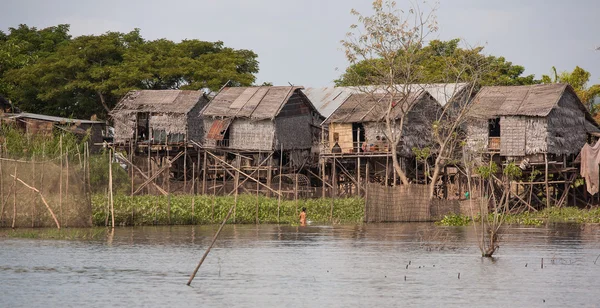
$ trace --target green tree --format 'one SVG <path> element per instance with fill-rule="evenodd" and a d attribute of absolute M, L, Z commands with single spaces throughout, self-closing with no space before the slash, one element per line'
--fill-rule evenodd
<path fill-rule="evenodd" d="M 553 76 L 545 75 L 542 76 L 542 83 L 567 83 L 571 85 L 582 102 L 592 113 L 598 113 L 597 106 L 593 105 L 594 98 L 600 95 L 600 84 L 596 84 L 588 87 L 588 83 L 591 76 L 589 72 L 578 66 L 576 66 L 572 72 L 564 71 L 557 73 L 557 70 L 553 65 L 552 70 Z"/>
<path fill-rule="evenodd" d="M 483 54 L 483 47 L 463 48 L 459 46 L 460 42 L 459 38 L 447 41 L 433 40 L 423 47 L 416 46 L 414 51 L 415 55 L 415 66 L 412 73 L 415 74 L 414 83 L 441 83 L 450 80 L 463 81 L 472 79 L 474 72 L 480 73 L 483 66 L 487 69 L 482 76 L 478 77 L 480 85 L 522 85 L 539 83 L 532 75 L 522 76 L 525 70 L 523 66 L 515 65 L 502 57 L 497 57 Z M 373 84 L 381 77 L 377 73 L 385 64 L 382 58 L 371 58 L 353 62 L 335 82 L 337 86 L 353 86 Z M 448 71 L 448 66 L 459 63 L 470 63 L 470 67 L 461 65 L 465 71 Z M 402 56 L 403 51 L 399 51 L 398 57 Z M 402 76 L 396 81 L 401 82 Z"/>
<path fill-rule="evenodd" d="M 237 50 L 224 46 L 223 42 L 206 42 L 198 40 L 187 40 L 177 43 L 164 39 L 149 41 L 142 39 L 139 28 L 128 33 L 110 32 L 100 35 L 87 35 L 71 39 L 68 35 L 68 26 L 61 26 L 40 30 L 23 26 L 17 29 L 10 29 L 10 33 L 0 35 L 0 55 L 6 55 L 0 61 L 0 91 L 5 93 L 24 110 L 53 115 L 87 118 L 94 114 L 105 117 L 123 95 L 131 89 L 204 89 L 217 90 L 229 81 L 231 85 L 250 85 L 254 83 L 258 67 L 257 55 L 249 50 Z"/>

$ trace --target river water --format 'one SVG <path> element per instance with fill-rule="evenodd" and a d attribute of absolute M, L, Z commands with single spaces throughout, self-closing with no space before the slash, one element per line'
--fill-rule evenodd
<path fill-rule="evenodd" d="M 218 226 L 144 227 L 116 229 L 114 236 L 98 241 L 67 241 L 0 238 L 0 307 L 161 307 L 350 307 L 600 307 L 600 226 L 563 224 L 546 227 L 524 228 L 511 227 L 506 230 L 495 260 L 481 259 L 476 243 L 476 237 L 471 227 L 437 227 L 431 224 L 416 224 L 412 223 L 297 227 L 272 225 L 227 225 L 190 287 L 186 286 L 188 278 L 208 245 Z"/>

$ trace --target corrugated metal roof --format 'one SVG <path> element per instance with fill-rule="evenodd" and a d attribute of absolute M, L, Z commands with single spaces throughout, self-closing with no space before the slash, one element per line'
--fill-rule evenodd
<path fill-rule="evenodd" d="M 78 124 L 106 124 L 105 122 L 101 121 L 86 120 L 80 119 L 76 119 L 60 117 L 45 115 L 30 113 L 17 113 L 15 114 L 6 115 L 10 118 L 18 119 L 32 119 L 46 121 L 59 123 Z"/>
<path fill-rule="evenodd" d="M 356 93 L 349 96 L 325 121 L 325 123 L 355 123 L 374 122 L 381 121 L 384 117 L 387 111 L 390 95 L 375 93 L 376 94 Z M 428 94 L 427 92 L 422 90 L 417 92 L 412 92 L 407 100 L 407 102 L 411 103 Z M 400 108 L 394 107 L 392 110 L 392 117 L 397 118 L 401 112 Z"/>
<path fill-rule="evenodd" d="M 268 87 L 227 87 L 222 89 L 209 103 L 202 112 L 202 116 L 216 117 L 249 118 L 258 120 L 275 118 L 283 106 L 295 91 L 303 88 L 295 86 L 272 86 Z"/>
<path fill-rule="evenodd" d="M 309 88 L 302 90 L 323 117 L 327 118 L 349 98 L 352 94 L 371 93 L 386 93 L 384 86 L 361 86 L 359 87 L 335 87 L 313 88 Z M 440 105 L 444 106 L 466 88 L 467 83 L 449 83 L 445 84 L 442 83 L 438 84 L 413 84 L 408 87 L 410 92 L 414 92 L 427 91 Z M 395 85 L 396 92 L 404 92 L 405 89 L 403 85 Z"/>
<path fill-rule="evenodd" d="M 332 87 L 318 88 L 310 87 L 312 88 L 307 88 L 302 91 L 313 104 L 319 113 L 326 118 L 330 116 L 354 91 L 346 87 Z"/>
<path fill-rule="evenodd" d="M 122 112 L 147 112 L 170 113 L 181 113 L 186 114 L 194 108 L 203 98 L 204 93 L 202 91 L 186 90 L 133 90 L 124 96 L 111 113 L 111 115 Z"/>

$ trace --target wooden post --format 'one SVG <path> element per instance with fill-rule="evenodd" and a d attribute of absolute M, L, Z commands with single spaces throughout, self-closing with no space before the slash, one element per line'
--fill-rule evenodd
<path fill-rule="evenodd" d="M 550 206 L 550 196 L 549 192 L 548 173 L 548 160 L 547 153 L 544 154 L 545 164 L 545 181 L 546 199 L 546 207 L 549 208 Z"/>
<path fill-rule="evenodd" d="M 214 169 L 213 186 L 213 194 L 211 212 L 211 222 L 215 223 L 214 222 L 214 211 L 216 199 L 216 187 L 217 169 L 217 160 L 215 159 L 213 159 L 215 163 L 214 165 Z"/>
<path fill-rule="evenodd" d="M 337 195 L 337 186 L 338 184 L 336 170 L 336 159 L 334 155 L 333 159 L 332 170 L 332 190 L 330 208 L 330 220 L 333 224 L 333 215 L 334 205 L 335 199 Z"/>
<path fill-rule="evenodd" d="M 63 138 L 63 134 L 61 134 L 59 138 L 60 159 L 60 164 L 59 185 L 59 209 L 60 221 L 61 225 L 64 225 L 64 219 L 62 207 L 62 198 L 63 186 L 62 188 L 63 182 L 63 165 L 64 161 L 63 152 L 62 142 Z"/>
<path fill-rule="evenodd" d="M 151 178 L 152 178 L 153 174 L 152 175 L 151 160 L 151 143 L 149 140 L 147 150 L 148 151 L 147 162 L 147 169 L 148 177 Z M 150 189 L 148 186 L 147 190 L 147 194 L 150 194 Z"/>
<path fill-rule="evenodd" d="M 295 215 L 298 216 L 298 175 L 296 172 L 295 177 L 295 186 L 294 191 L 295 197 L 294 195 L 295 201 Z"/>
<path fill-rule="evenodd" d="M 325 178 L 326 174 L 325 167 L 326 166 L 325 159 L 323 156 L 321 159 L 321 163 L 322 189 L 322 198 L 325 199 L 326 197 L 326 187 Z"/>
<path fill-rule="evenodd" d="M 196 180 L 195 176 L 196 166 L 195 162 L 193 162 L 192 175 L 192 188 L 191 186 L 192 194 L 192 224 L 196 223 L 195 222 L 195 199 L 196 195 L 195 188 L 195 182 Z"/>
<path fill-rule="evenodd" d="M 257 180 L 256 187 L 256 212 L 255 223 L 258 224 L 259 224 L 259 193 L 260 187 L 258 182 Z M 257 166 L 258 170 L 258 174 L 257 178 L 260 182 L 260 166 Z M 261 151 L 259 151 L 259 162 L 261 158 Z M 272 156 L 273 155 L 269 156 L 272 157 Z"/>
<path fill-rule="evenodd" d="M 234 205 L 233 222 L 235 225 L 236 221 L 236 211 L 238 199 L 238 189 L 240 173 L 239 172 L 239 168 L 241 168 L 241 156 L 237 155 L 239 156 L 236 156 L 236 162 L 237 166 L 235 175 L 234 184 L 235 188 L 234 193 Z"/>
<path fill-rule="evenodd" d="M 267 185 L 268 187 L 272 187 L 272 175 L 273 157 L 273 153 L 272 151 L 268 162 Z M 267 192 L 267 197 L 271 197 L 271 193 L 268 189 Z"/>
<path fill-rule="evenodd" d="M 187 191 L 187 133 L 186 136 L 186 140 L 184 143 L 184 181 L 184 191 Z"/>
<path fill-rule="evenodd" d="M 32 155 L 31 159 L 32 167 L 32 185 L 35 185 L 35 178 L 36 174 L 35 167 L 35 155 Z M 35 220 L 35 206 L 36 202 L 32 202 L 31 205 L 32 205 L 31 218 L 31 226 L 32 228 L 36 225 L 34 225 Z"/>
<path fill-rule="evenodd" d="M 70 176 L 69 169 L 69 150 L 67 147 L 66 151 L 66 155 L 65 159 L 66 165 L 66 170 L 65 189 L 65 196 L 66 206 L 69 207 L 69 180 Z M 67 227 L 68 227 L 68 218 L 65 222 L 64 226 Z M 68 208 L 67 211 L 68 213 Z"/>
<path fill-rule="evenodd" d="M 168 220 L 168 224 L 171 225 L 171 198 L 170 183 L 170 179 L 171 165 L 169 161 L 169 151 L 168 140 L 168 136 L 166 133 L 165 138 L 165 146 L 166 152 L 165 163 L 168 164 L 167 169 L 166 175 L 167 187 L 167 202 Z"/>
<path fill-rule="evenodd" d="M 109 168 L 109 198 L 112 222 L 112 228 L 116 227 L 115 226 L 114 207 L 113 190 L 113 186 L 112 165 L 112 149 L 109 149 L 109 162 L 108 160 Z"/>
<path fill-rule="evenodd" d="M 280 220 L 280 215 L 281 197 L 282 193 L 281 192 L 282 179 L 281 174 L 282 176 L 283 158 L 283 144 L 282 142 L 280 150 L 279 169 L 279 175 L 278 198 L 277 217 L 277 221 L 279 224 Z"/>
<path fill-rule="evenodd" d="M 202 193 L 203 195 L 206 194 L 206 179 L 207 175 L 206 171 L 207 165 L 207 155 L 206 150 L 204 150 L 203 161 L 203 176 L 202 189 Z"/>
<path fill-rule="evenodd" d="M 15 228 L 16 214 L 17 213 L 16 208 L 16 187 L 17 169 L 17 162 L 15 162 L 14 174 L 15 174 L 13 182 L 13 209 L 12 226 L 13 230 Z"/>
<path fill-rule="evenodd" d="M 365 196 L 364 215 L 364 222 L 368 222 L 368 187 L 370 182 L 369 179 L 369 165 L 368 160 L 365 167 Z"/>
<path fill-rule="evenodd" d="M 214 236 L 212 241 L 210 245 L 203 255 L 199 263 L 190 277 L 187 284 L 189 287 L 202 264 L 216 241 L 218 236 L 232 213 L 233 210 L 235 206 L 234 204 L 230 209 Z"/>
<path fill-rule="evenodd" d="M 358 156 L 357 161 L 357 172 L 356 170 L 357 178 L 357 195 L 359 198 L 362 194 L 361 175 L 361 161 L 360 156 Z"/>

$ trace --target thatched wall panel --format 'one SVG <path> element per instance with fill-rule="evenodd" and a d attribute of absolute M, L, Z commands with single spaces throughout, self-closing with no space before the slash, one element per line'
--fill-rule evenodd
<path fill-rule="evenodd" d="M 545 153 L 547 150 L 547 119 L 539 117 L 530 117 L 526 119 L 526 147 L 525 151 L 527 155 L 534 154 Z"/>
<path fill-rule="evenodd" d="M 310 110 L 307 109 L 308 113 L 302 115 L 287 117 L 278 116 L 275 120 L 276 138 L 276 148 L 280 148 L 282 143 L 284 150 L 299 149 L 310 149 L 313 142 L 313 136 L 310 124 L 312 120 Z"/>
<path fill-rule="evenodd" d="M 233 149 L 244 150 L 252 150 L 269 151 L 273 150 L 275 131 L 275 127 L 274 122 L 269 120 L 253 121 L 246 119 L 235 119 L 229 127 L 229 147 Z"/>
<path fill-rule="evenodd" d="M 466 128 L 467 132 L 466 145 L 467 149 L 473 152 L 478 152 L 487 151 L 488 145 L 489 132 L 488 119 L 483 119 L 471 118 L 467 123 Z"/>
<path fill-rule="evenodd" d="M 158 142 L 162 142 L 166 141 L 165 134 L 169 137 L 169 142 L 174 141 L 178 142 L 183 141 L 183 136 L 185 136 L 187 127 L 187 116 L 184 114 L 151 114 L 149 118 L 149 124 L 150 128 L 153 132 L 153 139 Z"/>
<path fill-rule="evenodd" d="M 575 95 L 567 91 L 563 95 L 559 101 L 558 106 L 551 111 L 548 117 L 548 152 L 554 154 L 573 154 L 578 153 L 586 142 L 587 134 L 585 127 L 585 114 L 581 109 L 579 105 L 580 103 Z"/>
<path fill-rule="evenodd" d="M 114 142 L 124 142 L 129 140 L 133 138 L 135 131 L 136 119 L 135 114 L 131 113 L 120 113 L 113 116 L 114 122 Z"/>
<path fill-rule="evenodd" d="M 192 109 L 187 115 L 187 129 L 188 139 L 196 141 L 202 141 L 204 134 L 203 118 L 200 116 L 200 112 L 207 102 L 202 100 L 202 103 L 197 104 Z"/>
<path fill-rule="evenodd" d="M 500 136 L 501 140 L 500 145 L 500 154 L 503 156 L 525 156 L 525 140 L 526 134 L 527 118 L 525 117 L 506 116 L 500 118 Z"/>

